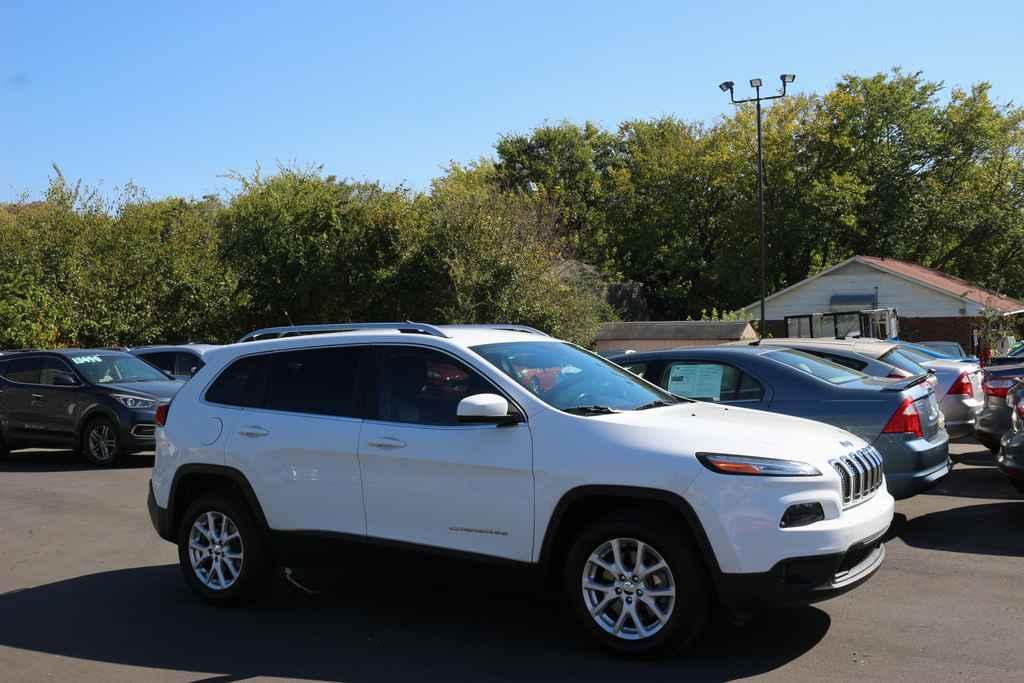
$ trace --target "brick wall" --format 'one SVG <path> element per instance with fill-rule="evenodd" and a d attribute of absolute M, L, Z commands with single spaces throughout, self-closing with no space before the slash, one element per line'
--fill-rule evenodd
<path fill-rule="evenodd" d="M 970 317 L 933 317 L 907 318 L 900 316 L 900 338 L 909 341 L 958 341 L 967 352 L 972 354 L 972 330 L 981 326 L 980 318 Z"/>

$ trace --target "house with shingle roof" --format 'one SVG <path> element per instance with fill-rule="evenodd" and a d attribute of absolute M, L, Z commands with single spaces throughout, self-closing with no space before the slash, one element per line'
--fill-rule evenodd
<path fill-rule="evenodd" d="M 965 348 L 970 348 L 974 331 L 984 310 L 992 310 L 1003 316 L 1013 316 L 1024 313 L 1024 302 L 986 289 L 962 279 L 912 262 L 869 256 L 853 256 L 804 280 L 766 297 L 766 322 L 771 336 L 797 336 L 794 330 L 808 324 L 809 315 L 851 313 L 867 309 L 895 308 L 899 317 L 901 338 L 918 341 L 958 340 Z M 752 320 L 758 318 L 760 302 L 756 301 L 740 310 L 740 316 Z"/>

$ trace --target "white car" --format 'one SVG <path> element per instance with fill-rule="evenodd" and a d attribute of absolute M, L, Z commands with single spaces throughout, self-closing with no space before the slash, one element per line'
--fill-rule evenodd
<path fill-rule="evenodd" d="M 388 542 L 540 565 L 558 575 L 585 629 L 608 648 L 632 655 L 689 643 L 700 632 L 714 603 L 745 611 L 757 606 L 821 600 L 858 586 L 879 568 L 895 503 L 884 485 L 880 459 L 862 439 L 834 427 L 798 418 L 680 399 L 588 351 L 532 331 L 482 326 L 439 326 L 399 323 L 352 325 L 341 333 L 248 342 L 210 351 L 203 367 L 158 414 L 157 446 L 149 496 L 149 513 L 160 536 L 178 545 L 182 572 L 194 592 L 213 604 L 257 596 L 271 566 L 287 566 L 293 555 L 323 555 L 331 542 Z"/>

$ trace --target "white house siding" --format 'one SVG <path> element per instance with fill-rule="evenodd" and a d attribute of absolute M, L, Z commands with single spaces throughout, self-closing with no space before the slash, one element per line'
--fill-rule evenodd
<path fill-rule="evenodd" d="M 857 262 L 852 262 L 843 267 L 797 287 L 766 302 L 766 319 L 779 320 L 791 315 L 804 315 L 817 312 L 830 312 L 830 297 L 839 294 L 873 294 L 878 286 L 878 307 L 883 308 L 894 307 L 902 318 L 958 317 L 979 315 L 982 307 L 977 304 L 947 295 L 905 279 Z M 744 309 L 749 314 L 756 317 L 759 313 L 759 303 Z"/>

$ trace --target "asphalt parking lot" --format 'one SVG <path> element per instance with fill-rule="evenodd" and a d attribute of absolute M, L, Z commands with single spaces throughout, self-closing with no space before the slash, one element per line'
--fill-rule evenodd
<path fill-rule="evenodd" d="M 930 493 L 898 503 L 885 565 L 868 584 L 835 600 L 815 606 L 763 613 L 741 627 L 719 618 L 688 658 L 636 662 L 607 657 L 578 636 L 555 598 L 537 593 L 516 571 L 367 551 L 328 577 L 316 576 L 319 593 L 310 597 L 280 581 L 264 602 L 244 608 L 217 610 L 202 605 L 188 592 L 178 572 L 176 550 L 153 533 L 144 504 L 150 457 L 141 456 L 114 470 L 94 470 L 60 452 L 23 452 L 0 464 L 0 673 L 2 680 L 155 681 L 279 679 L 319 679 L 365 682 L 445 679 L 451 681 L 508 680 L 668 681 L 760 678 L 790 681 L 849 680 L 1024 680 L 1024 648 L 1020 648 L 1024 604 L 1024 501 L 1002 478 L 988 452 L 975 444 L 955 444 L 958 467 Z"/>

